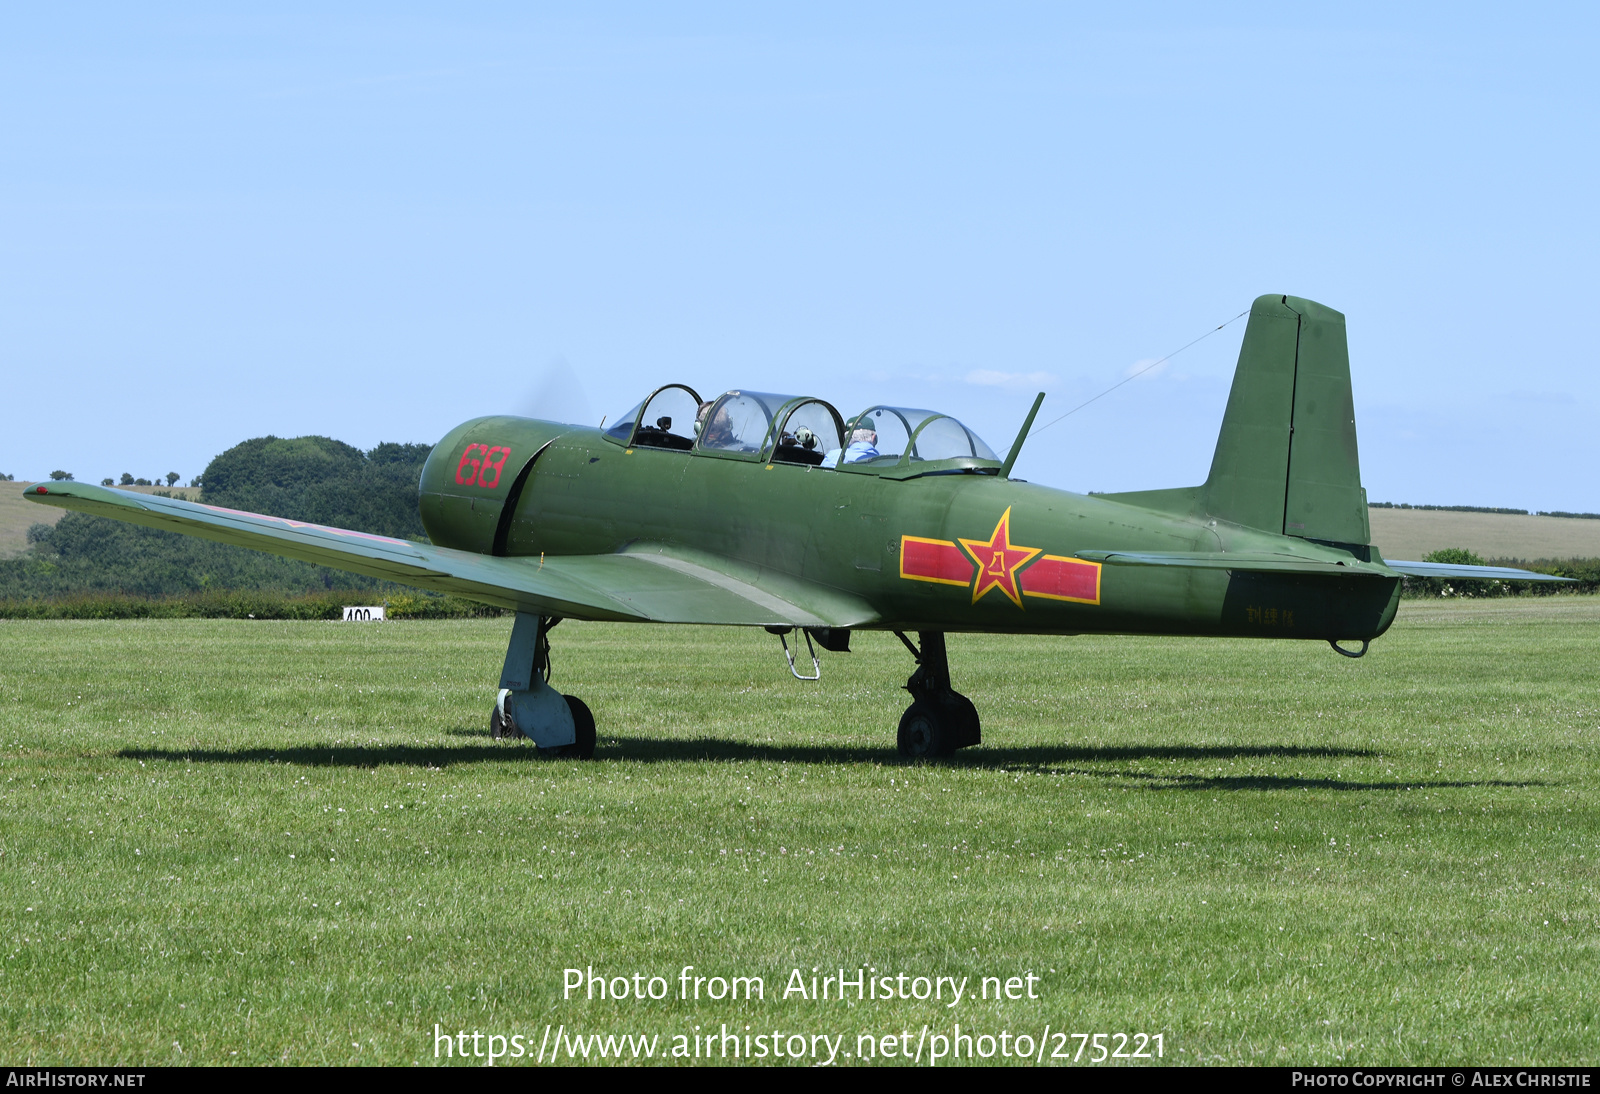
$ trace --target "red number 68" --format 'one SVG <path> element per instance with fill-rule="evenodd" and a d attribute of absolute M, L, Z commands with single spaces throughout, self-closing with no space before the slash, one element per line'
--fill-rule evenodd
<path fill-rule="evenodd" d="M 467 446 L 456 469 L 455 484 L 467 486 L 476 485 L 491 489 L 496 488 L 500 481 L 505 463 L 511 452 L 510 447 L 500 446 L 493 447 L 474 443 Z M 477 454 L 481 449 L 481 459 Z"/>

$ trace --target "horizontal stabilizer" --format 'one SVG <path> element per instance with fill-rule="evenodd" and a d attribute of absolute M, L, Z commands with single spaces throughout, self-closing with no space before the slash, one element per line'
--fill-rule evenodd
<path fill-rule="evenodd" d="M 66 481 L 28 488 L 24 495 L 30 501 L 236 545 L 512 609 L 578 619 L 647 622 L 848 628 L 877 620 L 876 612 L 856 597 L 807 582 L 761 572 L 715 556 L 691 555 L 637 544 L 626 553 L 538 557 L 498 557 L 152 495 L 145 495 Z"/>
<path fill-rule="evenodd" d="M 1363 562 L 1355 559 L 1323 561 L 1285 554 L 1258 553 L 1081 551 L 1076 554 L 1078 558 L 1114 565 L 1157 566 L 1251 572 L 1269 572 L 1332 576 L 1395 577 L 1396 573 L 1383 565 Z"/>
<path fill-rule="evenodd" d="M 1385 565 L 1398 572 L 1411 577 L 1554 582 L 1572 582 L 1574 579 L 1539 573 L 1516 568 L 1405 561 L 1387 561 Z"/>
<path fill-rule="evenodd" d="M 1113 565 L 1155 566 L 1252 572 L 1296 573 L 1310 575 L 1392 577 L 1403 575 L 1413 577 L 1556 582 L 1570 582 L 1574 580 L 1515 568 L 1401 561 L 1363 562 L 1353 558 L 1320 560 L 1285 554 L 1261 553 L 1187 552 L 1082 551 L 1075 554 L 1078 558 Z"/>

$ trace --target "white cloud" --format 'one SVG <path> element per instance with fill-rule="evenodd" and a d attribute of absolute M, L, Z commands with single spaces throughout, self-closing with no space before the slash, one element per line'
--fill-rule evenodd
<path fill-rule="evenodd" d="M 1125 371 L 1124 376 L 1130 378 L 1137 376 L 1143 379 L 1152 379 L 1165 371 L 1169 363 L 1168 359 L 1141 359 L 1130 365 Z"/>
<path fill-rule="evenodd" d="M 1047 388 L 1058 381 L 1054 375 L 1046 372 L 1012 373 L 986 369 L 976 369 L 968 372 L 963 378 L 966 383 L 982 386 L 989 386 L 1007 388 Z"/>

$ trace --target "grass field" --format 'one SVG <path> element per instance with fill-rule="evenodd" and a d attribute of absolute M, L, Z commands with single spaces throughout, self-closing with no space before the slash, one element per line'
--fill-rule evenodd
<path fill-rule="evenodd" d="M 791 680 L 774 639 L 759 632 L 566 624 L 554 632 L 556 684 L 588 700 L 602 727 L 596 762 L 540 761 L 525 744 L 489 741 L 485 724 L 510 619 L 366 625 L 207 621 L 111 623 L 0 622 L 0 1052 L 7 1063 L 434 1063 L 434 1029 L 524 1037 L 531 1057 L 550 1022 L 574 1033 L 659 1033 L 658 1057 L 695 1029 L 840 1035 L 837 1063 L 858 1063 L 858 1034 L 930 1034 L 1161 1033 L 1164 1063 L 1595 1063 L 1598 899 L 1600 598 L 1411 603 L 1364 661 L 1345 661 L 1318 644 L 1210 640 L 952 638 L 952 672 L 983 713 L 987 743 L 944 764 L 902 765 L 891 742 L 910 659 L 891 635 L 856 635 L 856 653 L 826 656 L 821 684 Z M 675 997 L 683 965 L 704 976 L 763 976 L 762 1002 L 562 1000 L 564 968 L 664 977 Z M 791 969 L 972 978 L 962 1003 L 783 998 Z M 1039 999 L 975 1000 L 980 978 L 1032 975 Z"/>

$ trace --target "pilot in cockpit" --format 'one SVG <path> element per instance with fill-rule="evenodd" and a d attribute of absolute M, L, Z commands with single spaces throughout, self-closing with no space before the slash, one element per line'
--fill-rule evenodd
<path fill-rule="evenodd" d="M 726 407 L 720 408 L 714 417 L 709 417 L 713 402 L 708 401 L 701 404 L 697 413 L 695 431 L 703 448 L 726 448 L 735 440 L 730 418 Z"/>
<path fill-rule="evenodd" d="M 880 455 L 876 447 L 878 437 L 876 431 L 869 427 L 864 419 L 853 432 L 848 447 L 843 450 L 843 462 L 847 464 L 861 462 L 875 458 Z M 824 458 L 820 466 L 827 468 L 837 467 L 840 462 L 841 450 L 833 448 Z"/>

